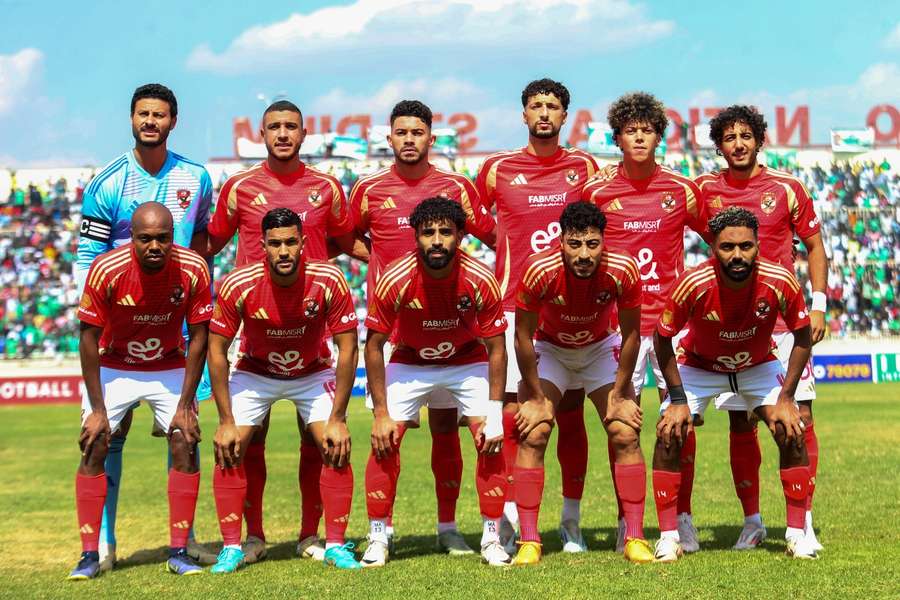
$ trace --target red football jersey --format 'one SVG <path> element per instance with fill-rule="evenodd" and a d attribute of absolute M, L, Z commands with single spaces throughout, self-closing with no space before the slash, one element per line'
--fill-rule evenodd
<path fill-rule="evenodd" d="M 407 254 L 389 264 L 377 282 L 374 293 L 369 297 L 368 315 L 365 324 L 369 329 L 389 335 L 396 329 L 396 344 L 390 360 L 396 363 L 423 365 L 456 365 L 487 361 L 487 353 L 478 338 L 490 337 L 502 334 L 506 330 L 507 323 L 502 309 L 500 288 L 488 267 L 465 253 L 458 251 L 450 274 L 444 279 L 434 279 L 427 274 L 416 252 Z"/>
<path fill-rule="evenodd" d="M 421 201 L 431 197 L 442 196 L 460 203 L 466 214 L 467 232 L 481 239 L 494 229 L 494 223 L 488 211 L 482 206 L 474 185 L 464 175 L 441 170 L 432 165 L 424 177 L 416 180 L 403 179 L 393 165 L 370 176 L 362 178 L 356 183 L 350 194 L 350 211 L 356 228 L 360 233 L 369 235 L 372 244 L 367 278 L 367 292 L 372 290 L 378 277 L 388 263 L 416 248 L 415 235 L 409 225 L 409 217 L 413 210 Z"/>
<path fill-rule="evenodd" d="M 297 213 L 303 223 L 303 233 L 306 238 L 303 253 L 307 259 L 324 260 L 328 258 L 326 239 L 351 232 L 353 227 L 343 189 L 336 178 L 318 171 L 302 163 L 297 171 L 287 176 L 276 175 L 263 163 L 230 177 L 221 188 L 214 213 L 208 227 L 209 236 L 215 240 L 229 239 L 238 231 L 238 245 L 235 267 L 264 260 L 265 253 L 260 241 L 262 237 L 261 222 L 266 213 L 273 208 L 286 207 Z"/>
<path fill-rule="evenodd" d="M 706 217 L 697 187 L 691 180 L 659 165 L 650 177 L 642 180 L 633 180 L 626 177 L 620 163 L 616 176 L 608 181 L 594 181 L 585 186 L 583 199 L 596 204 L 606 214 L 607 222 L 603 241 L 610 250 L 623 252 L 635 258 L 639 267 L 643 284 L 643 297 L 641 331 L 642 336 L 652 335 L 672 283 L 684 269 L 684 227 L 689 227 L 703 236 L 707 228 Z"/>
<path fill-rule="evenodd" d="M 299 268 L 299 277 L 292 286 L 282 287 L 272 281 L 268 265 L 263 261 L 244 266 L 229 273 L 222 283 L 212 318 L 210 331 L 230 338 L 236 335 L 243 320 L 240 355 L 235 368 L 279 379 L 293 379 L 327 368 L 330 364 L 330 354 L 323 348 L 326 331 L 336 334 L 355 329 L 357 325 L 357 318 L 345 277 L 339 268 L 324 261 L 302 259 Z"/>
<path fill-rule="evenodd" d="M 503 293 L 504 311 L 515 311 L 516 284 L 521 277 L 524 264 L 529 255 L 546 249 L 558 240 L 559 232 L 558 221 L 564 207 L 569 203 L 580 200 L 583 187 L 588 179 L 599 169 L 592 156 L 580 150 L 560 148 L 556 154 L 548 157 L 535 156 L 524 149 L 493 154 L 484 161 L 477 177 L 476 184 L 482 202 L 487 210 L 496 207 L 497 224 L 496 261 L 495 271 Z"/>
<path fill-rule="evenodd" d="M 737 372 L 761 363 L 776 360 L 772 338 L 776 320 L 780 315 L 792 332 L 809 324 L 808 313 L 800 286 L 792 272 L 778 264 L 758 257 L 755 270 L 744 288 L 733 290 L 721 284 L 723 276 L 717 259 L 712 258 L 682 274 L 673 287 L 657 327 L 659 334 L 666 337 L 673 337 L 687 324 L 688 332 L 679 345 L 684 352 L 680 359 L 683 364 L 711 371 L 724 372 Z"/>
<path fill-rule="evenodd" d="M 89 270 L 77 315 L 81 321 L 103 328 L 100 343 L 100 364 L 105 367 L 128 370 L 156 371 L 185 367 L 184 321 L 194 324 L 208 321 L 212 313 L 209 272 L 205 260 L 193 250 L 173 245 L 166 266 L 157 273 L 146 273 L 140 267 L 131 242 L 97 257 Z"/>
<path fill-rule="evenodd" d="M 526 262 L 523 275 L 519 283 L 516 299 L 518 308 L 539 314 L 539 324 L 535 338 L 566 348 L 576 348 L 600 341 L 616 331 L 614 306 L 627 309 L 641 306 L 641 292 L 640 273 L 636 262 L 632 257 L 604 250 L 593 276 L 586 279 L 577 278 L 565 267 L 561 247 L 555 246 L 545 251 L 531 255 Z"/>

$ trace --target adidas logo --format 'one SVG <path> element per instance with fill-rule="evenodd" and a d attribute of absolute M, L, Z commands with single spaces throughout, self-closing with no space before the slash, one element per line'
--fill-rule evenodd
<path fill-rule="evenodd" d="M 510 182 L 510 185 L 527 185 L 528 181 L 522 173 L 518 173 Z"/>
<path fill-rule="evenodd" d="M 368 493 L 367 496 L 374 499 L 380 500 L 384 500 L 388 497 L 384 494 L 384 492 L 380 490 L 376 490 Z"/>
<path fill-rule="evenodd" d="M 175 522 L 171 524 L 172 527 L 180 529 L 188 529 L 190 528 L 190 524 L 187 520 L 183 520 L 181 521 Z"/>
<path fill-rule="evenodd" d="M 423 307 L 420 301 L 416 298 L 415 298 L 405 306 L 409 307 L 407 308 L 416 309 L 422 309 Z"/>
<path fill-rule="evenodd" d="M 503 497 L 503 490 L 499 487 L 495 487 L 483 493 L 483 495 L 491 497 Z"/>
<path fill-rule="evenodd" d="M 388 197 L 385 201 L 381 206 L 381 208 L 386 209 L 393 209 L 397 208 L 397 207 L 392 197 Z"/>
<path fill-rule="evenodd" d="M 564 297 L 561 295 L 556 296 L 551 302 L 554 304 L 559 305 L 565 305 L 566 303 Z"/>
<path fill-rule="evenodd" d="M 722 197 L 720 196 L 716 196 L 711 200 L 710 205 L 711 208 L 722 208 L 723 206 Z"/>
<path fill-rule="evenodd" d="M 751 488 L 753 485 L 752 481 L 747 480 L 743 480 L 738 483 L 736 487 L 743 489 Z"/>
<path fill-rule="evenodd" d="M 91 524 L 85 524 L 80 528 L 80 532 L 83 534 L 92 534 L 96 531 L 89 525 Z"/>
<path fill-rule="evenodd" d="M 225 517 L 221 519 L 220 518 L 220 523 L 231 523 L 239 520 L 241 518 L 236 515 L 234 512 L 230 513 Z"/>
<path fill-rule="evenodd" d="M 251 206 L 260 206 L 267 205 L 267 201 L 262 193 L 259 193 L 250 203 Z"/>
<path fill-rule="evenodd" d="M 333 520 L 333 523 L 347 523 L 349 520 L 349 515 L 344 515 Z"/>
<path fill-rule="evenodd" d="M 610 211 L 617 211 L 622 210 L 622 206 L 620 201 L 617 197 L 605 207 L 605 210 Z"/>
<path fill-rule="evenodd" d="M 442 481 L 444 482 L 440 482 L 441 487 L 447 488 L 450 489 L 455 489 L 460 487 L 460 482 L 456 481 Z"/>
<path fill-rule="evenodd" d="M 136 304 L 130 294 L 126 294 L 126 295 L 118 300 L 117 304 L 125 306 L 135 306 Z"/>
<path fill-rule="evenodd" d="M 703 320 L 718 322 L 721 320 L 719 316 L 716 311 L 712 311 L 708 313 L 703 317 Z"/>
<path fill-rule="evenodd" d="M 256 319 L 269 319 L 269 315 L 267 313 L 264 308 L 260 308 L 251 314 L 251 318 Z"/>

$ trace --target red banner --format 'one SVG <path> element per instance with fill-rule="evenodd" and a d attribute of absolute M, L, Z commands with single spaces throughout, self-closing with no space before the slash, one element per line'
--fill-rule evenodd
<path fill-rule="evenodd" d="M 6 405 L 19 404 L 81 403 L 81 393 L 82 377 L 77 375 L 69 375 L 65 376 L 36 376 L 4 377 L 0 378 L 0 404 Z"/>

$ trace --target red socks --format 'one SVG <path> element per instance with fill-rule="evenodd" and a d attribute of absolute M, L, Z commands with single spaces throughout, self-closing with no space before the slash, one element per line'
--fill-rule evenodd
<path fill-rule="evenodd" d="M 213 486 L 217 515 L 224 545 L 241 545 L 242 519 L 247 489 L 247 481 L 244 464 L 240 464 L 236 467 L 224 469 L 218 466 L 214 466 Z"/>
<path fill-rule="evenodd" d="M 351 510 L 353 487 L 353 473 L 350 464 L 340 468 L 334 468 L 326 466 L 321 469 L 319 485 L 321 489 L 324 503 L 325 529 L 326 542 L 343 544 Z"/>
<path fill-rule="evenodd" d="M 483 517 L 490 519 L 498 519 L 502 517 L 504 504 L 508 497 L 508 484 L 506 476 L 505 460 L 501 454 L 479 454 L 476 469 L 476 489 L 478 494 L 480 510 Z"/>
<path fill-rule="evenodd" d="M 400 442 L 406 428 L 399 427 L 399 441 L 393 448 L 390 454 L 381 459 L 377 459 L 374 451 L 370 454 L 365 473 L 365 484 L 367 511 L 369 519 L 388 519 L 391 514 L 396 493 L 396 487 L 401 468 L 400 455 Z"/>
<path fill-rule="evenodd" d="M 646 491 L 646 467 L 644 463 L 624 465 L 615 463 L 615 476 L 616 486 L 621 499 L 626 525 L 626 539 L 644 539 L 643 526 L 644 507 Z"/>
<path fill-rule="evenodd" d="M 660 531 L 676 531 L 678 524 L 677 520 L 679 500 L 679 489 L 681 485 L 682 473 L 657 470 L 655 468 L 652 472 L 654 494 Z"/>
<path fill-rule="evenodd" d="M 809 462 L 809 470 L 810 478 L 809 491 L 806 510 L 811 510 L 812 500 L 815 489 L 819 456 L 819 450 L 817 437 L 812 422 L 804 428 L 804 442 L 807 451 Z"/>
<path fill-rule="evenodd" d="M 302 540 L 308 537 L 317 535 L 319 523 L 323 513 L 323 504 L 320 489 L 320 478 L 324 464 L 319 449 L 315 444 L 311 444 L 301 441 L 298 475 L 301 503 L 301 527 L 298 538 Z"/>
<path fill-rule="evenodd" d="M 434 475 L 438 514 L 438 522 L 446 523 L 455 521 L 457 501 L 459 497 L 463 466 L 458 428 L 448 433 L 432 433 L 431 463 L 432 471 Z"/>
<path fill-rule="evenodd" d="M 244 515 L 247 525 L 247 535 L 257 537 L 265 541 L 263 529 L 263 497 L 267 476 L 267 471 L 265 457 L 265 444 L 256 444 L 252 442 L 247 448 L 242 462 L 246 476 L 246 503 Z"/>
<path fill-rule="evenodd" d="M 187 546 L 189 532 L 193 523 L 199 490 L 200 478 L 200 472 L 190 474 L 177 471 L 173 468 L 169 470 L 168 481 L 169 514 L 170 536 L 170 548 L 183 548 Z"/>
<path fill-rule="evenodd" d="M 685 513 L 692 514 L 691 502 L 694 479 L 696 450 L 696 438 L 695 431 L 691 430 L 684 442 L 682 446 L 680 457 L 680 467 L 681 477 L 680 486 L 678 490 L 677 514 Z"/>
<path fill-rule="evenodd" d="M 511 500 L 515 498 L 514 477 L 514 473 L 518 450 L 519 434 L 515 421 L 515 412 L 510 412 L 503 410 L 502 415 L 503 433 L 504 431 L 502 450 L 508 482 L 508 494 Z"/>
<path fill-rule="evenodd" d="M 761 453 L 758 440 L 757 429 L 752 431 L 740 433 L 730 432 L 730 455 L 732 474 L 736 492 L 743 508 L 744 515 L 748 516 L 759 513 L 759 470 L 761 462 Z"/>
<path fill-rule="evenodd" d="M 562 495 L 567 498 L 576 499 L 582 499 L 588 462 L 588 439 L 584 419 L 584 410 L 583 405 L 575 410 L 556 413 L 556 422 L 558 426 L 557 455 L 561 470 L 562 486 Z"/>
<path fill-rule="evenodd" d="M 516 482 L 515 497 L 519 517 L 520 537 L 521 541 L 541 542 L 538 528 L 538 519 L 544 484 L 544 467 L 528 468 L 515 466 L 513 478 Z"/>
<path fill-rule="evenodd" d="M 76 504 L 78 523 L 82 544 L 82 552 L 98 551 L 101 521 L 107 490 L 107 480 L 105 472 L 95 476 L 84 475 L 76 473 L 75 487 L 76 491 Z"/>
<path fill-rule="evenodd" d="M 804 529 L 806 509 L 810 490 L 810 473 L 807 466 L 799 466 L 779 470 L 786 502 L 787 527 Z"/>
<path fill-rule="evenodd" d="M 621 520 L 624 516 L 624 511 L 617 480 L 616 478 L 615 457 L 615 450 L 610 440 L 607 440 L 608 459 L 617 505 L 617 520 Z"/>

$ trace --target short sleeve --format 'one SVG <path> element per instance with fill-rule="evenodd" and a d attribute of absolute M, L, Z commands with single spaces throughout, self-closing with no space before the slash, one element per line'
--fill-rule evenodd
<path fill-rule="evenodd" d="M 791 209 L 791 220 L 793 228 L 797 235 L 804 240 L 820 232 L 820 222 L 818 217 L 815 212 L 813 202 L 808 192 L 803 184 L 799 182 L 792 182 L 790 188 L 794 196 L 789 205 Z"/>
<path fill-rule="evenodd" d="M 358 323 L 358 319 L 353 304 L 349 289 L 346 284 L 343 274 L 340 274 L 342 281 L 337 281 L 329 280 L 332 290 L 331 302 L 329 303 L 326 316 L 329 330 L 334 334 L 342 333 L 348 331 L 355 330 Z"/>
<path fill-rule="evenodd" d="M 536 313 L 540 313 L 541 302 L 543 295 L 542 287 L 539 283 L 544 279 L 541 277 L 535 278 L 531 285 L 527 285 L 524 274 L 528 271 L 527 266 L 523 271 L 523 276 L 518 284 L 516 292 L 516 307 L 526 311 Z"/>
<path fill-rule="evenodd" d="M 496 281 L 481 281 L 479 284 L 482 301 L 481 307 L 477 310 L 476 317 L 478 321 L 479 329 L 482 337 L 492 337 L 498 335 L 503 334 L 507 328 L 507 323 L 503 309 L 502 301 L 499 286 Z"/>
<path fill-rule="evenodd" d="M 481 204 L 489 213 L 491 208 L 495 206 L 495 197 L 496 163 L 493 161 L 485 161 L 480 169 L 476 178 L 475 187 Z"/>
<path fill-rule="evenodd" d="M 487 207 L 484 206 L 480 198 L 480 195 L 475 186 L 465 177 L 460 184 L 460 202 L 466 214 L 467 228 L 468 232 L 479 239 L 483 239 L 489 235 L 494 229 L 496 225 Z"/>
<path fill-rule="evenodd" d="M 237 197 L 237 190 L 235 187 L 236 180 L 232 178 L 225 182 L 221 189 L 217 199 L 215 210 L 208 224 L 208 231 L 210 238 L 218 240 L 228 240 L 234 235 L 238 228 Z"/>
<path fill-rule="evenodd" d="M 210 221 L 210 211 L 212 207 L 212 184 L 211 179 L 207 171 L 203 169 L 200 180 L 199 199 L 199 204 L 197 208 L 197 214 L 194 225 L 194 234 L 199 233 L 207 229 Z"/>
<path fill-rule="evenodd" d="M 210 279 L 208 270 L 204 267 L 198 272 L 199 277 L 189 301 L 186 313 L 186 320 L 189 325 L 205 322 L 210 320 L 212 311 L 212 303 Z"/>
<path fill-rule="evenodd" d="M 354 225 L 348 209 L 346 196 L 340 184 L 335 181 L 328 180 L 331 192 L 331 206 L 328 215 L 326 228 L 329 237 L 337 237 L 348 233 L 353 230 Z"/>
<path fill-rule="evenodd" d="M 107 324 L 109 316 L 109 297 L 107 293 L 107 277 L 96 278 L 96 264 L 89 270 L 80 303 L 78 307 L 77 316 L 82 322 L 99 327 L 103 327 Z"/>
<path fill-rule="evenodd" d="M 688 294 L 681 302 L 676 302 L 670 294 L 666 301 L 664 307 L 657 324 L 657 332 L 663 337 L 673 337 L 683 329 L 687 322 L 690 315 L 690 305 L 692 294 Z M 677 285 L 681 283 L 683 276 L 677 280 L 675 285 L 673 285 L 672 290 L 676 289 Z"/>
<path fill-rule="evenodd" d="M 379 290 L 376 285 L 375 293 L 371 293 L 368 305 L 368 313 L 365 322 L 366 328 L 385 334 L 389 334 L 393 331 L 395 322 L 397 317 L 397 308 L 400 303 L 396 301 L 398 292 L 395 286 L 392 286 L 386 290 Z"/>
<path fill-rule="evenodd" d="M 240 295 L 240 288 L 232 288 L 227 297 L 223 295 L 219 295 L 212 313 L 210 324 L 210 332 L 218 334 L 228 338 L 232 338 L 236 335 L 240 325 L 241 317 L 235 303 L 236 298 Z"/>
<path fill-rule="evenodd" d="M 630 259 L 628 269 L 625 273 L 624 278 L 619 295 L 617 299 L 617 307 L 621 309 L 631 309 L 642 306 L 642 285 L 637 264 L 634 259 Z"/>
<path fill-rule="evenodd" d="M 785 290 L 786 301 L 785 308 L 782 314 L 785 323 L 790 331 L 794 331 L 810 325 L 809 313 L 802 292 L 798 283 L 794 281 L 796 288 L 792 286 Z"/>
<path fill-rule="evenodd" d="M 351 215 L 351 219 L 356 230 L 364 234 L 368 232 L 370 227 L 368 200 L 366 193 L 367 188 L 360 178 L 352 188 L 349 200 L 349 208 Z"/>

